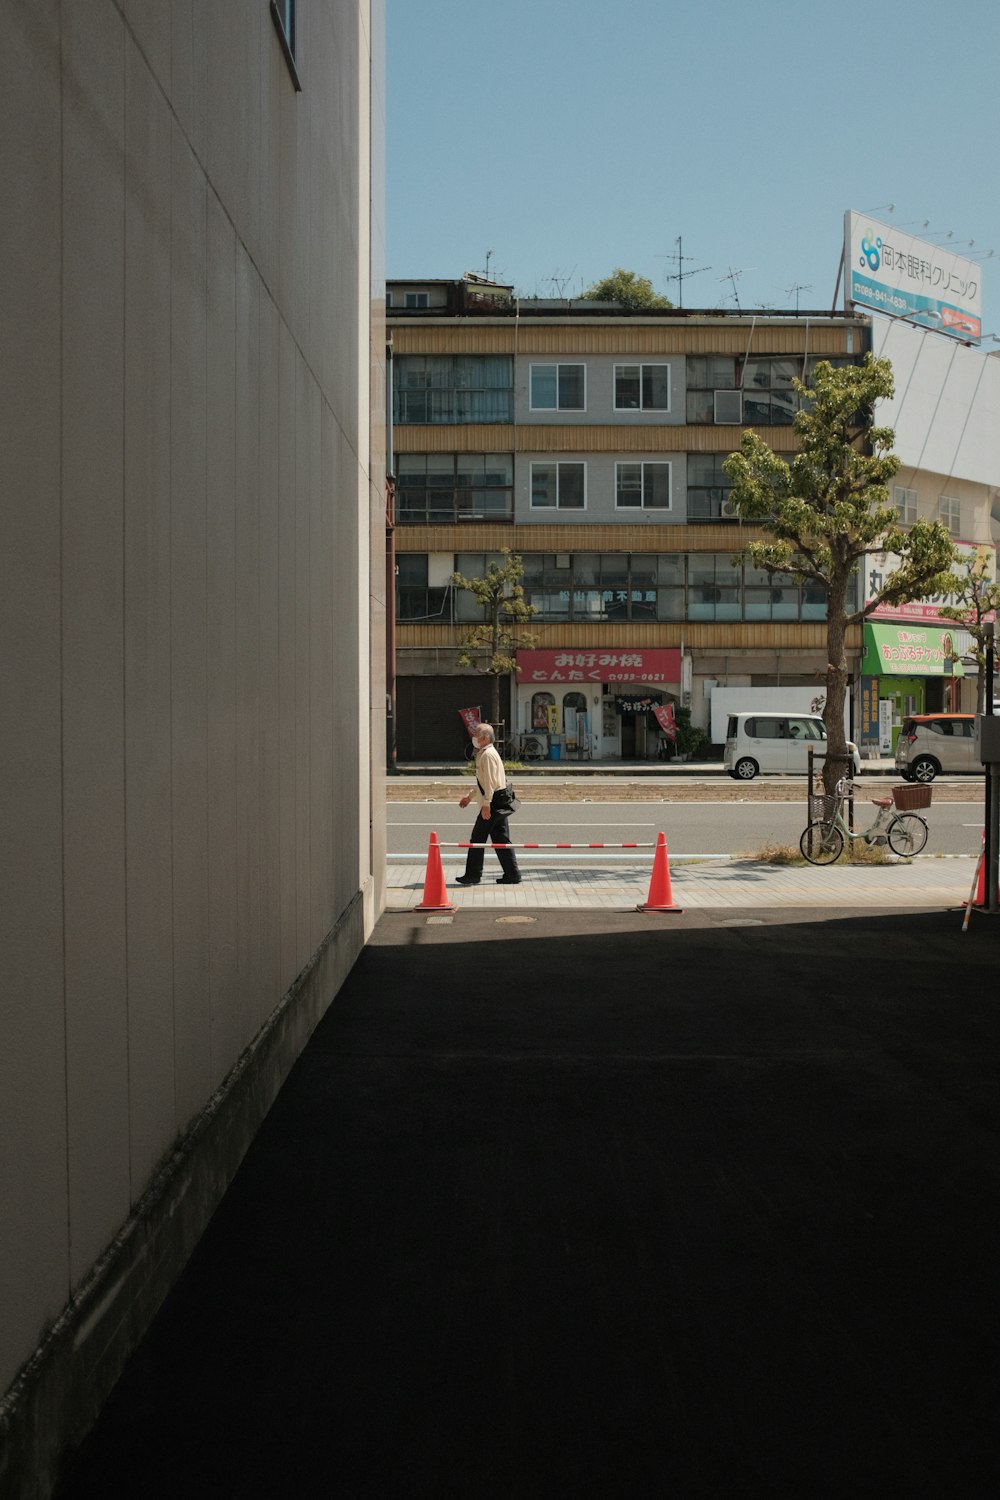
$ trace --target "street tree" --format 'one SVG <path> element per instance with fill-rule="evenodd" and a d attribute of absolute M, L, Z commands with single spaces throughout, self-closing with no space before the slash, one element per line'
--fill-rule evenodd
<path fill-rule="evenodd" d="M 674 305 L 669 299 L 655 292 L 650 279 L 617 267 L 610 275 L 595 283 L 582 293 L 582 299 L 615 303 L 629 310 L 656 309 L 669 309 Z"/>
<path fill-rule="evenodd" d="M 827 757 L 823 767 L 824 788 L 831 794 L 849 764 L 844 717 L 847 687 L 846 636 L 848 627 L 867 618 L 879 605 L 897 605 L 946 590 L 951 581 L 949 567 L 955 554 L 949 532 L 940 522 L 917 521 L 905 531 L 889 498 L 888 484 L 899 469 L 892 429 L 874 425 L 875 406 L 893 395 L 891 362 L 869 355 L 863 364 L 836 368 L 824 360 L 815 365 L 811 388 L 796 379 L 792 384 L 804 403 L 793 419 L 799 447 L 790 463 L 780 458 L 758 434 L 744 430 L 740 451 L 729 456 L 723 467 L 733 483 L 731 501 L 741 521 L 757 523 L 768 539 L 748 542 L 742 555 L 770 575 L 783 575 L 821 585 L 826 595 L 826 694 L 823 712 L 827 738 Z M 867 601 L 857 595 L 857 575 L 867 556 L 888 551 L 901 560 Z"/>
<path fill-rule="evenodd" d="M 496 727 L 500 718 L 500 680 L 517 669 L 516 655 L 517 649 L 532 649 L 537 643 L 537 637 L 524 629 L 525 624 L 537 611 L 537 607 L 526 602 L 521 581 L 524 571 L 522 558 L 508 549 L 501 549 L 501 562 L 489 561 L 484 577 L 468 578 L 456 571 L 451 575 L 454 587 L 470 592 L 482 607 L 483 620 L 469 626 L 459 641 L 458 665 L 464 668 L 477 666 L 492 676 L 491 723 Z"/>
<path fill-rule="evenodd" d="M 967 630 L 973 641 L 972 653 L 977 665 L 977 703 L 976 712 L 982 714 L 985 710 L 987 690 L 992 692 L 992 685 L 986 683 L 986 626 L 1000 608 L 1000 584 L 993 575 L 992 559 L 986 550 L 981 550 L 964 565 L 964 571 L 955 573 L 949 592 L 955 599 L 955 604 L 942 606 L 939 611 L 940 615 L 957 623 Z"/>

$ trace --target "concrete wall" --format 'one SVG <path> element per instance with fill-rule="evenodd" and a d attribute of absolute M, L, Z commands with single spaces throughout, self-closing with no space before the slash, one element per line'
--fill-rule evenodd
<path fill-rule="evenodd" d="M 268 1063 L 270 1097 L 380 909 L 383 727 L 384 302 L 380 168 L 372 181 L 370 117 L 377 156 L 383 141 L 380 0 L 330 0 L 298 6 L 297 93 L 266 4 L 235 0 L 0 0 L 0 424 L 2 672 L 0 933 L 0 1392 L 23 1373 L 0 1413 L 8 1425 L 30 1399 L 22 1369 L 94 1279 L 96 1267 L 188 1132 L 204 1137 L 203 1114 L 281 1015 L 284 1063 Z M 170 1185 L 161 1183 L 161 1212 L 169 1219 Z"/>

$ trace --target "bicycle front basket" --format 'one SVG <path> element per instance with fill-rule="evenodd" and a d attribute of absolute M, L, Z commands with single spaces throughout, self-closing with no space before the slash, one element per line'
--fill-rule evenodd
<path fill-rule="evenodd" d="M 811 794 L 809 798 L 809 821 L 821 820 L 825 822 L 831 820 L 841 803 L 841 797 L 828 794 Z"/>
<path fill-rule="evenodd" d="M 912 811 L 930 806 L 932 799 L 932 789 L 930 785 L 922 784 L 920 785 L 899 785 L 892 787 L 891 792 L 896 809 L 900 811 Z"/>

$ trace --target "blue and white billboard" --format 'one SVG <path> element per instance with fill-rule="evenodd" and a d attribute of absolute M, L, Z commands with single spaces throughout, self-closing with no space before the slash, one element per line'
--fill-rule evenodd
<path fill-rule="evenodd" d="M 981 267 L 961 257 L 946 246 L 935 245 L 878 222 L 861 213 L 849 210 L 845 216 L 845 308 L 853 305 L 907 320 L 976 344 L 981 339 Z"/>

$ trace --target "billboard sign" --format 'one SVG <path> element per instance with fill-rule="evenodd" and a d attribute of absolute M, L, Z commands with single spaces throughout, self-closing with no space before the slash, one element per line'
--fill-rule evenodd
<path fill-rule="evenodd" d="M 852 304 L 891 316 L 903 318 L 972 343 L 980 343 L 982 306 L 980 265 L 959 256 L 946 245 L 937 245 L 908 234 L 853 210 L 845 214 L 845 306 L 849 311 Z"/>
<path fill-rule="evenodd" d="M 947 618 L 940 615 L 940 608 L 944 605 L 956 607 L 959 602 L 954 595 L 936 595 L 903 603 L 881 604 L 869 612 L 869 617 L 916 620 L 948 624 Z M 956 556 L 954 567 L 958 576 L 962 577 L 964 568 L 981 567 L 985 582 L 992 581 L 996 575 L 996 556 L 993 544 L 973 544 L 960 542 L 955 544 Z M 903 559 L 899 555 L 887 552 L 869 554 L 865 563 L 864 580 L 864 604 L 868 604 L 884 585 L 887 578 L 901 567 Z"/>

